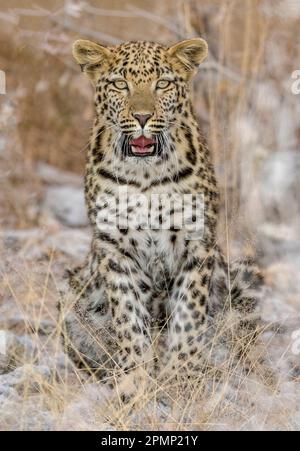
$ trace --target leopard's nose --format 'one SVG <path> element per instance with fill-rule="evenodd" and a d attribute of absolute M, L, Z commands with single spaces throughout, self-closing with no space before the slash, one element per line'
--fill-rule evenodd
<path fill-rule="evenodd" d="M 133 114 L 134 118 L 138 121 L 142 128 L 144 128 L 147 122 L 152 116 L 152 114 L 143 114 L 135 113 L 137 114 Z"/>

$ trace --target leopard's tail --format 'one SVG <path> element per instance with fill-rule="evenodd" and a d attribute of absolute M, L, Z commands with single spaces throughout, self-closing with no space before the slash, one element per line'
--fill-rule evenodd
<path fill-rule="evenodd" d="M 247 369 L 251 367 L 251 353 L 263 329 L 260 311 L 261 300 L 263 293 L 263 277 L 257 266 L 253 260 L 248 258 L 230 265 L 227 264 L 224 258 L 219 250 L 217 249 L 214 269 L 210 287 L 210 293 L 208 311 L 208 321 L 209 325 L 207 337 L 207 343 L 210 350 L 210 359 L 213 363 L 218 362 L 222 364 L 224 369 L 226 365 L 235 367 L 236 363 L 242 363 L 242 368 Z"/>
<path fill-rule="evenodd" d="M 249 258 L 228 265 L 221 253 L 218 253 L 218 257 L 215 262 L 215 266 L 210 291 L 210 310 L 211 314 L 222 311 L 234 310 L 243 315 L 248 315 L 255 312 L 259 306 L 263 291 L 264 282 L 262 274 L 254 260 Z"/>

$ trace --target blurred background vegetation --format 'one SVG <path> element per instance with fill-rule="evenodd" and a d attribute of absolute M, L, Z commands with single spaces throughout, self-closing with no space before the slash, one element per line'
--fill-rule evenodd
<path fill-rule="evenodd" d="M 253 208 L 257 209 L 255 216 L 261 214 L 262 203 L 270 200 L 260 190 L 266 161 L 281 152 L 292 151 L 298 154 L 288 155 L 288 165 L 293 158 L 299 158 L 299 128 L 300 99 L 291 93 L 291 75 L 299 61 L 299 27 L 300 19 L 299 2 L 292 0 L 148 0 L 90 0 L 57 0 L 50 3 L 45 0 L 2 0 L 0 15 L 0 68 L 5 71 L 7 80 L 7 96 L 1 96 L 1 146 L 10 152 L 1 151 L 0 156 L 4 172 L 1 178 L 1 191 L 8 189 L 9 195 L 2 196 L 3 205 L 15 212 L 15 217 L 8 220 L 26 228 L 26 216 L 30 223 L 38 219 L 32 213 L 27 214 L 26 190 L 19 195 L 18 185 L 38 183 L 35 172 L 36 162 L 41 161 L 78 173 L 83 173 L 85 150 L 93 115 L 92 90 L 87 80 L 83 79 L 71 55 L 71 44 L 78 37 L 93 39 L 104 44 L 113 44 L 126 40 L 157 40 L 164 44 L 170 44 L 187 37 L 201 36 L 208 40 L 210 52 L 194 83 L 194 100 L 201 127 L 209 140 L 221 185 L 226 194 L 228 213 L 237 213 L 243 204 L 243 214 L 250 211 L 247 221 L 252 221 Z M 4 224 L 8 219 L 2 216 Z"/>

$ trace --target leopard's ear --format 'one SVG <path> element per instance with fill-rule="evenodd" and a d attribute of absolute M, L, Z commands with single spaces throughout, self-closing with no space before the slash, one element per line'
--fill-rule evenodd
<path fill-rule="evenodd" d="M 192 39 L 184 40 L 169 48 L 168 51 L 169 55 L 172 57 L 173 61 L 176 66 L 184 71 L 187 77 L 193 76 L 197 71 L 201 62 L 205 59 L 208 53 L 208 46 L 205 40 L 201 38 L 194 38 Z"/>
<path fill-rule="evenodd" d="M 73 47 L 73 55 L 75 59 L 80 66 L 82 71 L 87 74 L 90 79 L 95 82 L 97 78 L 97 73 L 99 72 L 99 68 L 104 66 L 108 64 L 112 56 L 112 52 L 106 47 L 100 45 L 88 40 L 81 40 L 81 39 L 74 42 Z"/>

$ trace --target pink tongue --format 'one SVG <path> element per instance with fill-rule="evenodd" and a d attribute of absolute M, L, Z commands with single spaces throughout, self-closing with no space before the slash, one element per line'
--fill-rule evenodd
<path fill-rule="evenodd" d="M 141 151 L 146 151 L 147 147 L 151 146 L 151 145 L 155 144 L 155 140 L 149 138 L 143 137 L 145 136 L 141 136 L 131 141 L 130 140 L 130 145 L 140 148 Z"/>

